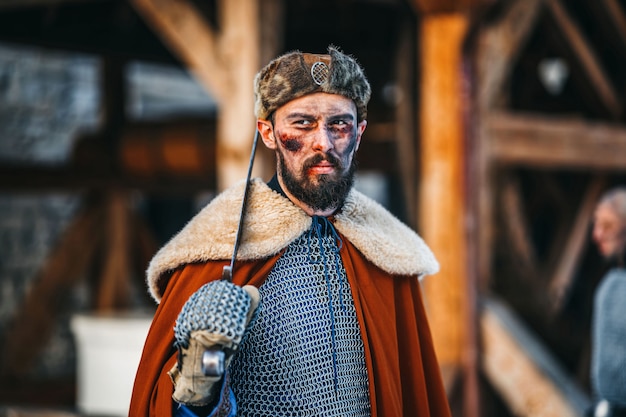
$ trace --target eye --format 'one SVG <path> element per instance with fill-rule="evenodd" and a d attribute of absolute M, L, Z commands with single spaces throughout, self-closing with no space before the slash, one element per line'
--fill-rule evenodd
<path fill-rule="evenodd" d="M 329 122 L 328 127 L 331 130 L 339 134 L 347 133 L 351 130 L 352 126 L 353 125 L 351 120 L 344 118 L 338 118 Z"/>
<path fill-rule="evenodd" d="M 314 121 L 308 118 L 296 118 L 298 119 L 293 119 L 290 123 L 290 124 L 293 128 L 300 129 L 309 129 L 313 127 L 314 123 Z"/>

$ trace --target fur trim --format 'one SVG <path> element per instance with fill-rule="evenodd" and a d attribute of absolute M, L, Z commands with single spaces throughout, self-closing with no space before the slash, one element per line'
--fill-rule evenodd
<path fill-rule="evenodd" d="M 372 199 L 353 189 L 345 202 L 341 213 L 337 215 L 335 225 L 336 229 L 361 251 L 366 258 L 383 270 L 391 274 L 402 275 L 417 275 L 421 278 L 425 275 L 430 275 L 439 271 L 439 265 L 433 253 L 420 236 L 390 213 L 383 207 Z"/>
<path fill-rule="evenodd" d="M 273 60 L 256 75 L 254 82 L 255 108 L 255 114 L 257 118 L 266 119 L 277 109 L 290 101 L 308 94 L 320 92 L 342 95 L 353 100 L 357 108 L 357 114 L 359 121 L 366 119 L 367 115 L 367 106 L 371 93 L 371 89 L 362 69 L 352 57 L 344 54 L 333 46 L 328 46 L 328 55 L 320 55 L 304 53 L 296 51 L 285 54 Z M 319 71 L 311 70 L 315 65 L 319 65 Z M 314 80 L 313 71 L 316 75 Z"/>
<path fill-rule="evenodd" d="M 377 203 L 353 189 L 348 196 L 341 213 L 335 217 L 335 228 L 346 238 L 370 261 L 383 270 L 391 274 L 424 276 L 438 272 L 439 266 L 432 252 L 418 235 Z M 243 181 L 219 195 L 193 218 L 185 227 L 157 252 L 147 269 L 147 282 L 152 296 L 158 301 L 162 295 L 160 290 L 172 271 L 184 264 L 217 260 L 229 260 L 232 255 L 245 181 Z M 254 179 L 251 185 L 245 222 L 237 259 L 242 260 L 261 259 L 275 255 L 311 227 L 311 217 L 284 197 L 273 191 L 261 179 Z"/>

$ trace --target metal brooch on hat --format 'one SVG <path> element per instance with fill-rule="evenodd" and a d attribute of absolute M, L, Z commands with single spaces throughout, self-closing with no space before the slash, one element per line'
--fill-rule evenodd
<path fill-rule="evenodd" d="M 311 75 L 313 80 L 317 85 L 321 85 L 327 81 L 329 74 L 329 67 L 325 63 L 321 61 L 317 61 L 312 65 L 311 70 Z"/>

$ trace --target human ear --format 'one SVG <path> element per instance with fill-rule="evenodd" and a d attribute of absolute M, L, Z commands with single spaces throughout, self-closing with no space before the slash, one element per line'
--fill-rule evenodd
<path fill-rule="evenodd" d="M 276 150 L 276 143 L 273 131 L 273 125 L 269 120 L 259 119 L 257 121 L 257 128 L 262 140 L 266 147 L 272 150 Z"/>
<path fill-rule="evenodd" d="M 365 129 L 367 125 L 367 121 L 363 119 L 357 126 L 356 142 L 355 151 L 357 151 L 360 145 L 360 142 Z"/>

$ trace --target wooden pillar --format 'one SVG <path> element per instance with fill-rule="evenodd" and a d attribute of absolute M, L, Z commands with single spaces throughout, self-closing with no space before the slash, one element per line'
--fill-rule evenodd
<path fill-rule="evenodd" d="M 129 197 L 125 191 L 119 190 L 110 190 L 106 196 L 106 208 L 105 225 L 107 231 L 105 235 L 104 260 L 98 287 L 95 297 L 95 306 L 97 311 L 108 312 L 127 308 L 130 304 L 130 285 L 131 261 L 130 210 Z"/>
<path fill-rule="evenodd" d="M 462 104 L 462 43 L 468 27 L 467 17 L 463 13 L 424 15 L 419 35 L 421 75 L 420 82 L 420 163 L 421 169 L 419 189 L 419 229 L 422 236 L 433 250 L 441 265 L 440 272 L 434 276 L 425 278 L 423 289 L 436 351 L 446 379 L 446 369 L 457 369 L 463 362 L 463 350 L 467 335 L 465 331 L 467 317 L 466 266 L 467 252 L 464 228 L 466 208 L 464 198 L 464 138 Z"/>
<path fill-rule="evenodd" d="M 253 82 L 255 75 L 259 68 L 260 55 L 259 46 L 259 33 L 258 0 L 229 0 L 220 2 L 222 10 L 220 21 L 223 26 L 220 41 L 220 53 L 223 60 L 222 65 L 227 71 L 225 94 L 220 102 L 219 117 L 217 123 L 217 175 L 218 189 L 223 189 L 245 178 L 252 142 L 256 128 L 256 122 L 253 112 L 254 107 Z"/>

